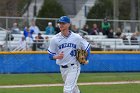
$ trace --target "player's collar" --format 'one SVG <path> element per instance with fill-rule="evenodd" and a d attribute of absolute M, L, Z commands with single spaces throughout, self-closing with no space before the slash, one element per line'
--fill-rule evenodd
<path fill-rule="evenodd" d="M 62 36 L 66 38 L 67 38 L 71 35 L 71 31 L 70 30 L 68 36 L 65 36 L 61 33 Z"/>

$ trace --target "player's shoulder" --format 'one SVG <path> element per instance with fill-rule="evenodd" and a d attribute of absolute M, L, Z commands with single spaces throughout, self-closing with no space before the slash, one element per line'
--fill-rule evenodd
<path fill-rule="evenodd" d="M 71 32 L 74 37 L 77 38 L 82 38 L 80 34 L 72 32 Z"/>
<path fill-rule="evenodd" d="M 71 33 L 72 35 L 78 37 L 82 37 L 77 33 L 75 33 L 71 31 Z"/>

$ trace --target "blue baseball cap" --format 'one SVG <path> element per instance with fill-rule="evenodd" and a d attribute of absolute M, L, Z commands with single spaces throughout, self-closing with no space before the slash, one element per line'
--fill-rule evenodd
<path fill-rule="evenodd" d="M 70 18 L 66 16 L 61 16 L 58 21 L 58 23 L 70 23 Z"/>

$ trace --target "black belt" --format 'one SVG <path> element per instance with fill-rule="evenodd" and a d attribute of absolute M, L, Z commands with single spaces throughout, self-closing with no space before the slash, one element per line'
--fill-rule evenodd
<path fill-rule="evenodd" d="M 61 65 L 62 68 L 68 68 L 68 65 Z M 71 64 L 72 67 L 74 64 Z"/>

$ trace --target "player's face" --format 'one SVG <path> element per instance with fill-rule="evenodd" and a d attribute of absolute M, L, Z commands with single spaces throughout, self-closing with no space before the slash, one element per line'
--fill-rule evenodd
<path fill-rule="evenodd" d="M 58 23 L 60 24 L 59 27 L 61 31 L 64 31 L 69 29 L 70 24 L 68 23 Z"/>

